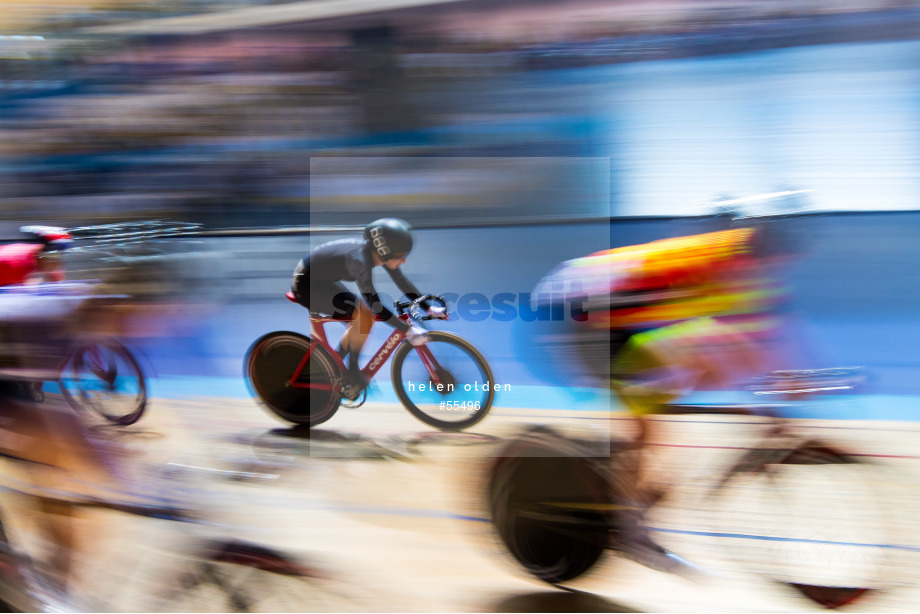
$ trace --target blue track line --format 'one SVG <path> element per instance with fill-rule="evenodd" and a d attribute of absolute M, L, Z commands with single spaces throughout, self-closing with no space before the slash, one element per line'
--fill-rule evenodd
<path fill-rule="evenodd" d="M 670 529 L 649 527 L 652 531 L 677 534 L 710 537 L 757 540 L 766 541 L 801 543 L 872 548 L 878 548 L 916 552 L 920 552 L 920 547 L 899 545 L 850 542 L 843 542 L 802 538 L 793 538 L 747 534 Z M 455 514 L 448 512 L 436 510 L 424 510 L 408 508 L 360 507 L 335 507 L 334 510 L 339 512 L 378 515 L 403 516 L 421 518 L 453 519 L 472 522 L 491 523 L 488 518 Z"/>
<path fill-rule="evenodd" d="M 426 510 L 410 508 L 361 507 L 353 506 L 337 506 L 330 508 L 337 512 L 376 515 L 401 516 L 420 518 L 451 519 L 475 522 L 480 522 L 491 523 L 491 520 L 481 517 L 453 514 L 449 512 L 437 510 Z"/>
<path fill-rule="evenodd" d="M 880 544 L 849 542 L 842 542 L 826 540 L 820 540 L 801 538 L 791 538 L 771 536 L 762 536 L 758 535 L 715 532 L 697 531 L 674 529 L 667 529 L 650 527 L 650 529 L 657 532 L 699 536 L 756 540 L 782 542 L 809 543 L 816 544 L 891 549 L 911 551 L 916 551 L 920 552 L 920 547 L 884 544 Z"/>

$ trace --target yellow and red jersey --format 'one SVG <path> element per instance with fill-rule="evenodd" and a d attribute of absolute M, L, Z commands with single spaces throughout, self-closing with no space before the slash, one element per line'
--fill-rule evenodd
<path fill-rule="evenodd" d="M 606 250 L 569 262 L 569 278 L 586 280 L 596 308 L 590 309 L 587 324 L 593 328 L 622 329 L 650 329 L 693 318 L 715 316 L 761 316 L 775 309 L 786 293 L 762 268 L 751 247 L 756 231 L 753 227 L 728 230 L 654 241 L 649 243 Z M 596 300 L 600 294 L 606 294 L 607 303 Z"/>

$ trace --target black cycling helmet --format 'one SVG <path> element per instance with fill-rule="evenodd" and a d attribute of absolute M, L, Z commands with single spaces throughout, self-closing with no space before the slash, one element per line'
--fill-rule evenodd
<path fill-rule="evenodd" d="M 403 256 L 411 251 L 413 244 L 410 225 L 403 220 L 396 218 L 381 218 L 367 225 L 364 230 L 364 238 L 369 243 L 380 258 L 384 261 L 391 259 L 398 255 Z"/>

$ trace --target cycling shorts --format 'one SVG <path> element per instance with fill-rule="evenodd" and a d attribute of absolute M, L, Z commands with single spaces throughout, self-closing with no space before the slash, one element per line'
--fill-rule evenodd
<path fill-rule="evenodd" d="M 355 294 L 348 290 L 341 281 L 329 281 L 311 280 L 305 276 L 296 276 L 291 290 L 298 302 L 309 310 L 313 316 L 324 315 L 349 320 L 353 319 L 359 299 Z"/>
<path fill-rule="evenodd" d="M 669 403 L 700 388 L 726 389 L 730 385 L 747 379 L 762 372 L 766 362 L 765 344 L 759 334 L 766 326 L 775 326 L 771 320 L 741 323 L 723 321 L 717 318 L 706 317 L 689 320 L 635 334 L 629 338 L 623 348 L 611 361 L 611 385 L 630 410 L 637 415 L 658 413 Z"/>

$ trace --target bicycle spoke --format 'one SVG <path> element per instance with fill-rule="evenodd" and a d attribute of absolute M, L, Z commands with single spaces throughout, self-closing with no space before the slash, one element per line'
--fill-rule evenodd
<path fill-rule="evenodd" d="M 123 425 L 132 424 L 140 418 L 146 406 L 146 379 L 137 362 L 125 347 L 112 342 L 90 344 L 76 351 L 61 381 L 62 391 L 67 399 L 76 409 L 92 411 L 112 422 Z"/>
<path fill-rule="evenodd" d="M 416 348 L 407 345 L 401 347 L 394 358 L 393 383 L 396 390 L 407 409 L 426 424 L 446 430 L 466 428 L 479 421 L 491 405 L 495 395 L 495 382 L 487 364 L 474 348 L 458 338 L 442 333 L 432 333 L 432 338 L 426 345 Z"/>

